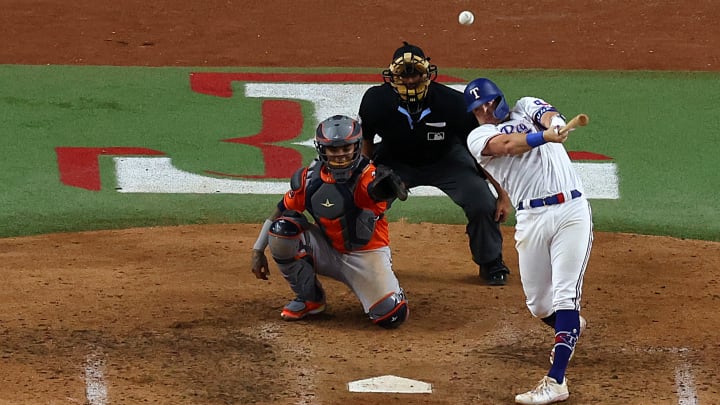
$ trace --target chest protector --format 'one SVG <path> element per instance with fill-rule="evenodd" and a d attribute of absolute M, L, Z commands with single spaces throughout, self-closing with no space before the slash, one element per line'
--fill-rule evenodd
<path fill-rule="evenodd" d="M 328 183 L 323 181 L 320 175 L 322 165 L 318 162 L 313 164 L 308 168 L 305 186 L 306 190 L 306 199 L 305 203 L 306 209 L 325 233 L 336 243 L 336 238 L 342 238 L 343 245 L 347 251 L 357 250 L 367 244 L 373 235 L 376 222 L 383 216 L 377 216 L 370 210 L 362 209 L 355 204 L 354 195 L 359 182 L 360 176 L 370 162 L 364 156 L 358 167 L 347 182 L 341 183 Z"/>

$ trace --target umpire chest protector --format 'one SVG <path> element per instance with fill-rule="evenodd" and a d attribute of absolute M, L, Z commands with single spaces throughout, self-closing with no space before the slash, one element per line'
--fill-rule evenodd
<path fill-rule="evenodd" d="M 377 146 L 377 155 L 375 161 L 386 164 L 396 161 L 412 166 L 423 165 L 436 162 L 444 158 L 455 144 L 464 144 L 466 136 L 478 124 L 473 115 L 465 112 L 463 94 L 449 87 L 431 81 L 428 94 L 423 102 L 424 107 L 419 115 L 410 115 L 398 101 L 398 97 L 389 84 L 371 87 L 365 94 L 360 109 L 365 142 L 373 142 L 372 136 L 377 134 L 383 139 Z"/>
<path fill-rule="evenodd" d="M 315 221 L 331 239 L 342 238 L 345 249 L 349 251 L 356 250 L 366 245 L 370 240 L 374 231 L 376 221 L 380 218 L 371 211 L 362 209 L 356 205 L 354 197 L 361 175 L 366 169 L 369 163 L 368 159 L 363 157 L 348 181 L 342 183 L 332 182 L 325 182 L 321 177 L 322 164 L 316 160 L 308 167 L 305 177 L 305 207 Z M 302 168 L 291 178 L 291 186 L 294 190 L 302 186 Z"/>

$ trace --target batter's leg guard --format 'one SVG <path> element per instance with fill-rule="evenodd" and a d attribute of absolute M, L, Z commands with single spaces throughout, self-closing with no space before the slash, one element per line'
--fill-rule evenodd
<path fill-rule="evenodd" d="M 389 294 L 371 307 L 368 314 L 371 320 L 376 324 L 387 329 L 394 329 L 401 325 L 409 316 L 409 310 L 403 289 L 398 292 Z"/>

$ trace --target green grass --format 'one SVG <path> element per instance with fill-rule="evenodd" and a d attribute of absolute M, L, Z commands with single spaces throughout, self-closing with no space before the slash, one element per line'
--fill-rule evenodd
<path fill-rule="evenodd" d="M 258 71 L 254 69 L 81 67 L 0 65 L 3 158 L 0 164 L 0 180 L 4 188 L 1 198 L 0 237 L 97 229 L 201 223 L 261 222 L 280 196 L 129 194 L 115 193 L 110 157 L 102 157 L 103 189 L 97 192 L 65 186 L 60 182 L 54 147 L 61 146 L 102 147 L 116 146 L 141 147 L 165 151 L 179 169 L 200 174 L 205 170 L 233 173 L 260 174 L 263 170 L 260 154 L 248 145 L 220 143 L 219 139 L 246 136 L 260 131 L 260 101 L 239 96 L 220 98 L 192 93 L 187 76 L 192 71 Z M 553 71 L 529 70 L 505 71 L 449 70 L 441 72 L 470 80 L 481 75 L 494 79 L 505 91 L 509 102 L 526 95 L 539 96 L 556 105 L 568 118 L 580 112 L 590 115 L 590 125 L 574 132 L 567 144 L 568 150 L 586 150 L 612 156 L 620 171 L 620 200 L 592 200 L 596 230 L 631 232 L 720 241 L 720 215 L 718 161 L 719 149 L 714 110 L 720 100 L 720 75 L 714 73 Z M 413 197 L 406 202 L 395 204 L 388 217 L 392 220 L 403 218 L 412 222 L 465 223 L 463 212 L 445 197 Z M 303 103 L 303 140 L 313 136 L 312 105 Z M 313 157 L 313 149 L 295 146 L 307 161 Z M 268 69 L 268 71 L 329 72 L 321 69 Z M 376 72 L 376 69 L 343 70 L 343 72 Z"/>

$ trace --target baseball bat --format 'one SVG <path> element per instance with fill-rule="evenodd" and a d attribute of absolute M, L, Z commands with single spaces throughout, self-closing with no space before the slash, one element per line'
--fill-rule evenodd
<path fill-rule="evenodd" d="M 579 114 L 574 117 L 569 121 L 568 121 L 566 126 L 560 130 L 560 133 L 563 134 L 579 126 L 585 126 L 589 123 L 589 118 L 587 114 Z"/>

